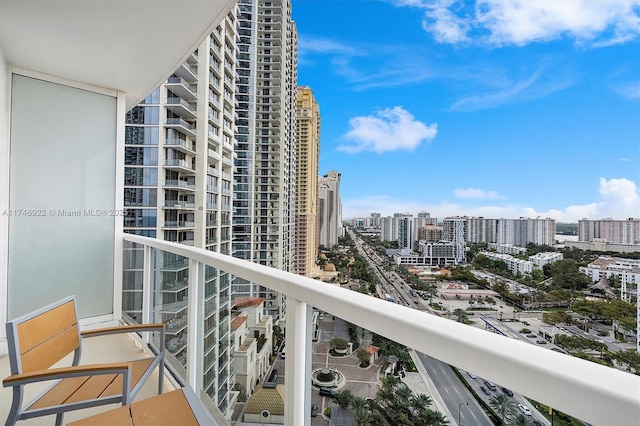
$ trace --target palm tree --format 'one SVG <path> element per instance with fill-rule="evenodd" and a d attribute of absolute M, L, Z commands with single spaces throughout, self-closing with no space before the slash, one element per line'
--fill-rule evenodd
<path fill-rule="evenodd" d="M 523 414 L 519 414 L 513 418 L 509 423 L 509 425 L 514 426 L 531 426 L 531 422 L 528 418 L 528 417 Z"/>
<path fill-rule="evenodd" d="M 515 410 L 515 403 L 510 397 L 503 393 L 502 393 L 492 396 L 489 402 L 490 407 L 494 409 L 500 416 L 503 421 L 507 414 L 512 414 Z"/>
<path fill-rule="evenodd" d="M 360 407 L 353 410 L 354 417 L 356 422 L 358 426 L 368 425 L 369 423 L 369 412 L 366 408 L 362 407 Z"/>

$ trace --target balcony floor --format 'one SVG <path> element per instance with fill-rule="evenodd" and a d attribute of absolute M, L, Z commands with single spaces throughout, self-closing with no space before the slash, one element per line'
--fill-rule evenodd
<path fill-rule="evenodd" d="M 122 335 L 115 335 L 111 336 L 102 336 L 83 340 L 83 351 L 81 359 L 82 364 L 123 361 L 127 361 L 145 357 L 145 350 L 136 343 L 130 336 Z M 103 406 L 68 412 L 64 417 L 65 423 L 86 417 L 118 407 L 117 403 Z M 12 393 L 11 388 L 0 387 L 0 421 L 4 422 L 8 415 L 12 399 Z M 152 378 L 148 380 L 135 399 L 136 401 L 155 396 L 157 392 L 158 375 L 156 369 Z M 55 415 L 54 415 L 19 421 L 19 425 L 55 425 Z M 9 356 L 0 356 L 0 378 L 4 379 L 10 375 Z M 26 388 L 24 401 L 29 401 L 46 386 L 32 385 Z M 164 392 L 174 389 L 174 385 L 165 377 Z M 71 364 L 72 357 L 70 355 L 58 364 L 64 366 Z"/>

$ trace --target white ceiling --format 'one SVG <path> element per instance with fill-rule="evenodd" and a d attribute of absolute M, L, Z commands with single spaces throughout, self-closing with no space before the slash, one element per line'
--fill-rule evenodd
<path fill-rule="evenodd" d="M 169 77 L 212 31 L 234 5 L 236 0 L 0 0 L 0 51 L 6 62 L 25 68 L 105 88 L 127 92 L 127 108 L 131 108 Z"/>

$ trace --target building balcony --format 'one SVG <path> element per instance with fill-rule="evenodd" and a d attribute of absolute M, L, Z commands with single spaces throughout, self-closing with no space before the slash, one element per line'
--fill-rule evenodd
<path fill-rule="evenodd" d="M 181 98 L 177 97 L 171 97 L 166 99 L 166 105 L 167 109 L 173 112 L 183 118 L 189 120 L 194 119 L 197 117 L 195 105 L 186 101 Z"/>
<path fill-rule="evenodd" d="M 195 191 L 195 183 L 190 183 L 186 181 L 180 180 L 165 180 L 163 187 L 166 189 L 185 190 L 189 192 Z"/>
<path fill-rule="evenodd" d="M 181 152 L 189 154 L 195 154 L 195 150 L 191 148 L 192 145 L 186 141 L 181 139 L 165 139 L 164 145 L 169 148 L 174 149 Z"/>
<path fill-rule="evenodd" d="M 174 118 L 167 118 L 165 126 L 172 128 L 176 128 L 180 131 L 194 137 L 196 136 L 196 127 L 192 124 L 180 118 Z"/>
<path fill-rule="evenodd" d="M 165 208 L 186 209 L 191 210 L 195 208 L 195 203 L 181 200 L 165 200 L 164 205 Z"/>
<path fill-rule="evenodd" d="M 170 228 L 174 229 L 181 228 L 194 228 L 195 226 L 195 222 L 191 221 L 165 221 L 163 227 L 166 228 Z"/>
<path fill-rule="evenodd" d="M 297 275 L 200 249 L 186 247 L 164 241 L 125 234 L 125 250 L 136 250 L 142 257 L 170 253 L 190 260 L 188 283 L 190 295 L 198 295 L 198 271 L 205 266 L 210 266 L 287 295 L 287 350 L 296 352 L 298 356 L 287 356 L 286 376 L 287 412 L 292 420 L 286 424 L 306 424 L 308 401 L 303 401 L 305 390 L 309 385 L 310 366 L 305 365 L 305 354 L 310 348 L 310 336 L 306 336 L 307 313 L 313 306 L 419 351 L 486 378 L 583 420 L 597 424 L 611 424 L 616 421 L 609 416 L 618 415 L 618 424 L 633 424 L 640 409 L 640 403 L 636 397 L 640 379 L 636 376 L 504 337 L 419 311 L 394 305 L 384 301 Z M 188 326 L 196 336 L 204 334 L 198 315 L 203 299 L 190 299 L 187 309 Z M 197 354 L 190 353 L 187 363 L 192 362 L 197 366 Z M 148 292 L 153 294 L 154 279 L 150 277 Z M 139 310 L 151 312 L 154 308 L 141 306 Z M 143 270 L 144 275 L 154 276 L 153 270 Z M 584 404 L 584 401 L 598 401 L 598 404 Z"/>
<path fill-rule="evenodd" d="M 185 160 L 179 159 L 166 159 L 163 167 L 180 172 L 191 174 L 195 174 L 195 171 L 192 167 L 190 163 Z"/>
<path fill-rule="evenodd" d="M 197 86 L 189 83 L 188 81 L 183 78 L 174 76 L 169 78 L 165 84 L 172 92 L 184 99 L 192 100 L 197 98 Z"/>

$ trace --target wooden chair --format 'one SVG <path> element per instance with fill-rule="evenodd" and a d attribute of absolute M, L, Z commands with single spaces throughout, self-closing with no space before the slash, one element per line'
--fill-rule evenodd
<path fill-rule="evenodd" d="M 3 380 L 3 387 L 13 387 L 13 399 L 6 425 L 13 425 L 19 420 L 56 414 L 56 425 L 62 424 L 64 412 L 113 403 L 130 404 L 157 366 L 159 375 L 158 394 L 162 393 L 164 369 L 165 324 L 127 325 L 80 332 L 75 306 L 75 296 L 71 296 L 6 323 L 11 375 Z M 159 332 L 159 353 L 155 356 L 127 362 L 86 365 L 80 365 L 82 342 L 84 338 L 122 333 L 139 332 Z M 30 383 L 53 381 L 46 389 L 27 404 L 23 404 L 24 387 Z M 68 367 L 50 368 L 73 351 L 72 365 Z"/>

